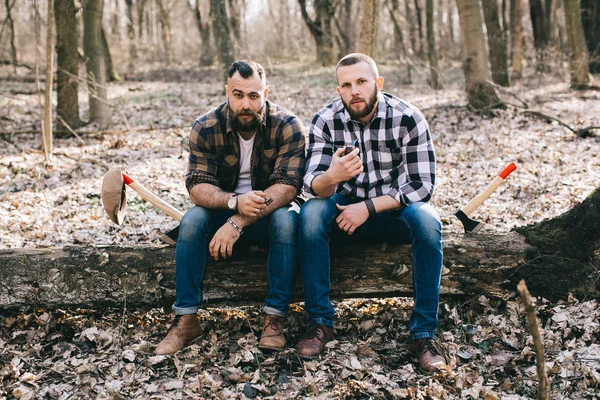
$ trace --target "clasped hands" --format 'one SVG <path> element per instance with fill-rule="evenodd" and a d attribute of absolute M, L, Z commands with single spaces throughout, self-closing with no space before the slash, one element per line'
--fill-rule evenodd
<path fill-rule="evenodd" d="M 362 161 L 358 155 L 360 150 L 356 148 L 346 155 L 344 155 L 344 148 L 340 148 L 333 154 L 331 164 L 327 172 L 336 184 L 346 181 L 362 173 L 364 169 Z M 337 208 L 343 212 L 336 218 L 336 222 L 340 230 L 345 232 L 350 235 L 369 218 L 369 213 L 365 203 L 362 202 L 345 206 L 336 204 Z"/>
<path fill-rule="evenodd" d="M 229 222 L 225 222 L 217 231 L 213 237 L 209 245 L 209 253 L 216 261 L 220 258 L 226 259 L 232 256 L 233 251 L 233 247 L 241 235 Z M 247 217 L 254 218 L 258 216 L 262 210 L 267 207 L 267 194 L 259 190 L 253 190 L 238 196 L 237 205 L 237 210 L 240 215 Z"/>

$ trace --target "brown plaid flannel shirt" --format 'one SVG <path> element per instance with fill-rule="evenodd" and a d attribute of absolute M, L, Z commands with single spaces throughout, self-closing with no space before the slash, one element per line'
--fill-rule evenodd
<path fill-rule="evenodd" d="M 302 184 L 305 165 L 305 137 L 303 125 L 297 117 L 287 110 L 267 100 L 263 122 L 257 132 L 251 158 L 251 181 L 253 190 L 263 190 L 276 183 L 291 185 L 300 191 Z M 217 186 L 227 192 L 233 192 L 237 186 L 239 176 L 240 146 L 238 137 L 231 129 L 228 118 L 228 103 L 225 102 L 198 118 L 192 126 L 189 142 L 190 149 L 186 187 L 189 192 L 194 185 L 201 183 L 209 183 Z"/>

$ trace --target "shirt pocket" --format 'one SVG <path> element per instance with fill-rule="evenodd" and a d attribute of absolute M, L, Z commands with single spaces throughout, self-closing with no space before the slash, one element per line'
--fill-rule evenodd
<path fill-rule="evenodd" d="M 264 149 L 261 154 L 260 159 L 260 167 L 263 173 L 270 175 L 274 169 L 275 163 L 277 157 L 277 153 L 276 149 Z"/>
<path fill-rule="evenodd" d="M 398 166 L 402 160 L 402 156 L 401 147 L 396 145 L 392 145 L 380 144 L 377 148 L 375 160 L 380 164 L 378 168 L 387 169 L 391 169 Z"/>

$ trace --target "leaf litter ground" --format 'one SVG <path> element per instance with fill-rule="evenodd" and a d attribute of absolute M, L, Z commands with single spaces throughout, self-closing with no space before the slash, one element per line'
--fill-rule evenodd
<path fill-rule="evenodd" d="M 154 356 L 153 347 L 165 333 L 170 317 L 161 310 L 46 310 L 0 311 L 0 396 L 23 398 L 346 398 L 536 398 L 535 355 L 518 302 L 480 297 L 457 303 L 442 298 L 439 334 L 452 360 L 452 370 L 433 375 L 421 374 L 408 351 L 408 323 L 412 302 L 408 299 L 352 299 L 336 302 L 336 339 L 328 345 L 326 357 L 310 362 L 299 360 L 292 350 L 276 354 L 262 354 L 256 347 L 261 322 L 259 306 L 205 308 L 199 313 L 206 332 L 199 340 L 175 356 Z M 112 130 L 127 132 L 107 134 L 83 133 L 98 130 L 93 125 L 80 129 L 82 141 L 72 136 L 55 139 L 55 157 L 52 167 L 44 167 L 39 134 L 17 134 L 0 136 L 0 248 L 61 246 L 67 244 L 162 245 L 158 237 L 176 223 L 129 191 L 128 215 L 123 226 L 116 226 L 106 218 L 99 196 L 103 174 L 113 165 L 122 165 L 131 176 L 181 210 L 191 207 L 184 185 L 189 127 L 196 117 L 223 100 L 218 71 L 148 70 L 124 82 L 109 85 L 110 101 L 115 105 Z M 387 90 L 418 106 L 429 121 L 438 160 L 436 191 L 432 202 L 441 214 L 445 235 L 463 230 L 452 214 L 483 189 L 508 162 L 515 162 L 519 168 L 476 213 L 489 231 L 502 232 L 563 213 L 600 186 L 600 138 L 579 139 L 562 127 L 523 113 L 515 107 L 479 115 L 469 110 L 460 83 L 448 84 L 445 90 L 434 92 L 421 84 L 403 85 L 393 80 L 394 66 L 382 66 Z M 537 299 L 553 398 L 592 398 L 600 394 L 600 331 L 597 301 L 571 298 L 554 304 Z M 559 118 L 576 128 L 600 124 L 600 92 L 591 91 L 572 92 L 562 78 L 532 73 L 509 90 L 534 109 Z M 294 111 L 307 126 L 314 112 L 329 102 L 336 93 L 332 70 L 283 65 L 269 72 L 270 99 Z M 2 68 L 0 131 L 40 130 L 35 86 L 25 71 L 19 80 Z M 294 304 L 287 320 L 287 339 L 292 347 L 305 328 L 302 304 Z M 87 103 L 81 102 L 83 118 L 87 119 Z"/>

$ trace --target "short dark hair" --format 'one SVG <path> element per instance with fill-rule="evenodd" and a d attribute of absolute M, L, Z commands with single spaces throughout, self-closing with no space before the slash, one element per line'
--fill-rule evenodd
<path fill-rule="evenodd" d="M 374 72 L 375 78 L 378 78 L 379 76 L 377 65 L 373 59 L 367 55 L 360 53 L 352 53 L 345 56 L 337 63 L 336 68 L 336 75 L 339 68 L 343 66 L 348 66 L 363 62 L 367 63 L 371 68 Z"/>
<path fill-rule="evenodd" d="M 255 73 L 258 75 L 262 82 L 266 85 L 266 78 L 264 68 L 259 63 L 249 60 L 238 60 L 231 64 L 228 70 L 228 77 L 231 78 L 237 71 L 243 79 L 247 79 L 251 78 Z"/>

